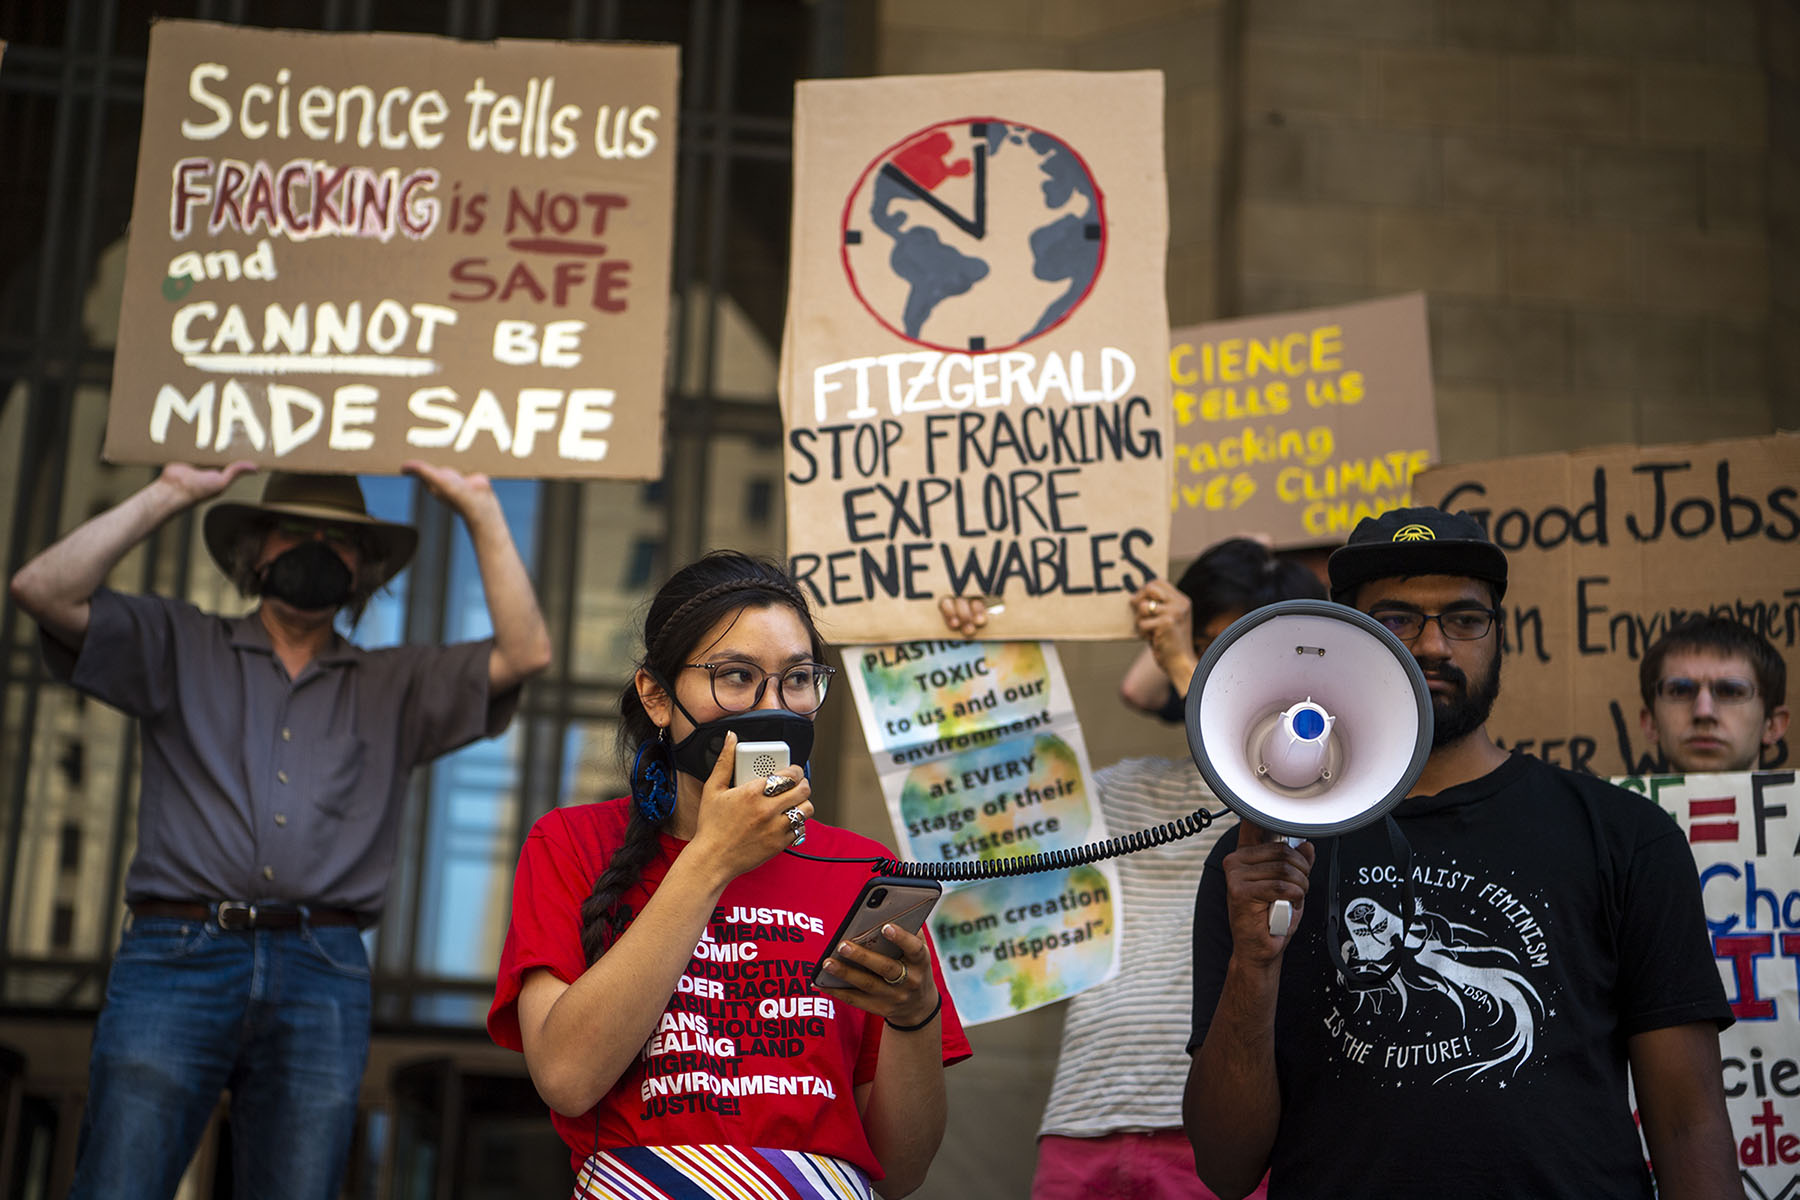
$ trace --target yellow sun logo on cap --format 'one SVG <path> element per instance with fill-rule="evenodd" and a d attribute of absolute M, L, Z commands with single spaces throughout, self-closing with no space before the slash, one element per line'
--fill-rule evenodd
<path fill-rule="evenodd" d="M 1393 535 L 1392 542 L 1410 542 L 1435 540 L 1435 534 L 1428 526 L 1420 524 L 1412 524 L 1401 528 Z"/>

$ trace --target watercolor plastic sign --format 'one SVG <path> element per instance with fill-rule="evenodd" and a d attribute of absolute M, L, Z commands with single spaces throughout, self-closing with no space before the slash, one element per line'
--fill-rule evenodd
<path fill-rule="evenodd" d="M 975 864 L 1077 846 L 1109 836 L 1093 794 L 1086 750 L 1054 645 L 1036 642 L 967 642 L 946 640 L 845 647 L 845 664 L 903 858 L 927 862 Z M 1117 971 L 1119 914 L 1116 872 L 1106 863 L 990 880 L 949 884 L 928 925 L 965 1026 L 1006 1017 L 1069 997 L 1109 978 Z"/>

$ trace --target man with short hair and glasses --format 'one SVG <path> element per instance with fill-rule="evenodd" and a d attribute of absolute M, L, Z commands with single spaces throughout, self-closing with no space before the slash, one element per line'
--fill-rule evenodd
<path fill-rule="evenodd" d="M 1647 650 L 1640 664 L 1641 726 L 1652 746 L 1659 749 L 1671 770 L 1687 773 L 1746 771 L 1758 769 L 1765 751 L 1780 746 L 1790 720 L 1785 702 L 1786 664 L 1776 648 L 1750 628 L 1728 617 L 1692 617 L 1674 626 Z M 1786 755 L 1765 765 L 1776 766 Z"/>
<path fill-rule="evenodd" d="M 1472 517 L 1412 507 L 1363 520 L 1329 562 L 1333 599 L 1367 613 L 1402 641 L 1426 679 L 1432 713 L 1432 750 L 1414 787 L 1388 817 L 1334 838 L 1292 846 L 1244 821 L 1223 835 L 1206 862 L 1195 909 L 1193 1030 L 1184 1117 L 1200 1176 L 1223 1197 L 1244 1196 L 1268 1168 L 1268 1195 L 1394 1198 L 1458 1196 L 1689 1198 L 1742 1194 L 1722 1084 L 1718 1032 L 1733 1021 L 1709 940 L 1694 861 L 1677 823 L 1647 798 L 1497 746 L 1485 726 L 1501 680 L 1500 609 L 1507 583 L 1507 558 Z M 1295 907 L 1289 933 L 1271 934 L 1268 911 L 1280 899 Z M 1643 1144 L 1627 1096 L 1628 1068 L 1641 1112 Z"/>

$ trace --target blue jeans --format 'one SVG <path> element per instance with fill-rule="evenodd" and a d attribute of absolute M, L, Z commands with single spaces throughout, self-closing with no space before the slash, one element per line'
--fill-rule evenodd
<path fill-rule="evenodd" d="M 89 1090 L 71 1199 L 167 1198 L 173 1194 L 223 1090 L 230 1089 L 234 1195 L 248 1200 L 336 1200 L 354 1127 L 369 1038 L 369 965 L 359 932 L 350 925 L 245 931 L 224 931 L 214 923 L 157 917 L 133 920 L 121 939 L 92 1047 Z"/>

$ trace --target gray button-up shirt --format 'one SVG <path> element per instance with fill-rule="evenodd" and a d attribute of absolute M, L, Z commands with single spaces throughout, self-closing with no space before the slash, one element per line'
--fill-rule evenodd
<path fill-rule="evenodd" d="M 46 659 L 58 678 L 138 719 L 143 737 L 137 852 L 124 884 L 128 900 L 278 900 L 380 913 L 392 865 L 409 774 L 412 767 L 507 727 L 519 692 L 488 696 L 490 640 L 447 646 L 405 645 L 366 651 L 338 637 L 295 679 L 289 679 L 258 617 L 224 618 L 161 596 L 130 596 L 102 589 L 92 599 L 89 626 L 78 656 L 46 635 Z"/>

